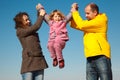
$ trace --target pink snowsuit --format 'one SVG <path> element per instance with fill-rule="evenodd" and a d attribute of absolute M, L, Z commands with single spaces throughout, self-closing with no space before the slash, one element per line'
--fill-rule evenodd
<path fill-rule="evenodd" d="M 57 58 L 58 61 L 63 60 L 62 51 L 64 49 L 66 41 L 68 41 L 69 40 L 66 27 L 66 22 L 62 21 L 56 22 L 52 21 L 51 20 L 49 24 L 50 28 L 49 36 L 48 45 L 48 49 L 50 52 L 50 54 L 53 59 Z"/>
<path fill-rule="evenodd" d="M 67 40 L 68 42 L 69 38 L 67 32 L 66 25 L 70 20 L 72 16 L 70 12 L 66 17 L 65 20 L 62 20 L 58 22 L 56 22 L 52 20 L 50 20 L 48 19 L 48 15 L 46 14 L 44 18 L 45 22 L 49 25 L 50 29 L 49 34 L 48 44 L 47 47 L 50 53 L 51 58 L 55 59 L 56 57 L 58 61 L 63 60 L 65 60 L 63 58 L 62 51 L 64 48 Z"/>

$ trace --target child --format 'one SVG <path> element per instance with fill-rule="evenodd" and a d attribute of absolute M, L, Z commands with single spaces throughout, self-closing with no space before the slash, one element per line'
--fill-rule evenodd
<path fill-rule="evenodd" d="M 49 36 L 48 45 L 47 47 L 50 53 L 51 57 L 52 59 L 53 57 L 53 65 L 54 67 L 58 65 L 59 62 L 59 68 L 64 68 L 65 64 L 64 63 L 64 59 L 62 53 L 62 51 L 64 48 L 67 40 L 68 42 L 69 38 L 67 32 L 66 25 L 70 20 L 72 16 L 70 12 L 66 17 L 60 12 L 61 11 L 55 10 L 49 15 L 47 13 L 44 17 L 45 22 L 49 25 L 50 29 Z M 45 8 L 40 4 L 39 3 L 36 7 L 37 10 L 40 10 Z"/>

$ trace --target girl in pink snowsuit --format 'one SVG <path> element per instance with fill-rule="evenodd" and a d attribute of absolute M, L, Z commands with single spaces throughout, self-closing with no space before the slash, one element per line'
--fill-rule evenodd
<path fill-rule="evenodd" d="M 60 11 L 56 10 L 55 10 L 49 15 L 46 14 L 44 18 L 45 22 L 49 25 L 50 29 L 49 34 L 48 46 L 47 47 L 50 53 L 51 58 L 53 58 L 53 66 L 57 66 L 59 62 L 59 68 L 63 68 L 64 66 L 64 59 L 62 54 L 62 50 L 64 49 L 66 43 L 69 39 L 68 34 L 66 27 L 66 25 L 70 20 L 72 16 L 71 17 L 71 13 L 70 13 L 65 17 Z M 43 7 L 42 8 L 43 10 Z"/>

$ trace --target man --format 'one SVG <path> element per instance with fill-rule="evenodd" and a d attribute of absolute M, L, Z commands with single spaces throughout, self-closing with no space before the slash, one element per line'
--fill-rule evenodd
<path fill-rule="evenodd" d="M 43 10 L 41 10 L 38 15 L 38 18 L 35 24 L 33 25 L 32 26 L 29 18 L 29 15 L 25 12 L 21 12 L 16 15 L 14 19 L 15 22 L 16 34 L 21 44 L 23 49 L 22 52 L 22 66 L 21 68 L 22 80 L 43 80 L 44 78 L 44 68 L 45 70 L 48 66 L 44 57 L 40 43 L 39 37 L 37 32 L 41 26 L 43 21 L 43 18 L 45 14 L 45 11 Z"/>
<path fill-rule="evenodd" d="M 86 69 L 86 80 L 99 80 L 100 77 L 100 80 L 112 80 L 112 76 L 111 61 L 110 46 L 107 39 L 107 33 L 108 23 L 108 19 L 105 13 L 101 13 L 100 15 L 99 10 L 99 9 L 97 5 L 93 3 L 88 4 L 85 9 L 85 12 L 87 20 L 83 20 L 80 15 L 78 11 L 78 7 L 77 3 L 73 3 L 72 5 L 72 9 L 71 9 L 73 20 L 71 22 L 71 27 L 82 31 L 84 32 L 83 40 L 84 42 L 84 46 L 85 56 L 87 60 Z"/>

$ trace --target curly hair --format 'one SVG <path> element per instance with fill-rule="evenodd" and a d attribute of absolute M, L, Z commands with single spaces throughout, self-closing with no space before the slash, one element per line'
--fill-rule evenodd
<path fill-rule="evenodd" d="M 49 20 L 53 20 L 53 17 L 56 12 L 59 16 L 60 16 L 62 20 L 66 18 L 65 17 L 59 10 L 56 9 L 54 10 L 53 11 L 49 16 Z"/>
<path fill-rule="evenodd" d="M 17 29 L 19 27 L 23 27 L 23 15 L 25 15 L 29 17 L 29 15 L 25 12 L 19 12 L 13 19 L 15 22 L 15 29 Z"/>

